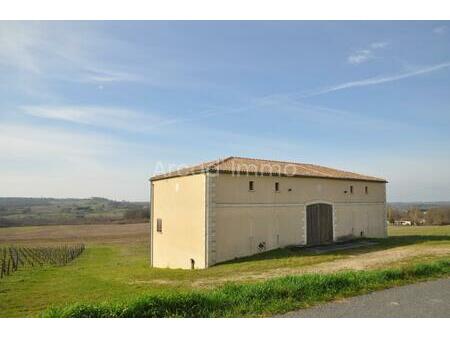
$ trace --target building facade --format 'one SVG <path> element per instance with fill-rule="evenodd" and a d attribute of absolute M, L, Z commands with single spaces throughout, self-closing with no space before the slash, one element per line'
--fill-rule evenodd
<path fill-rule="evenodd" d="M 215 161 L 153 177 L 151 183 L 151 266 L 166 268 L 205 268 L 218 263 L 282 247 L 297 245 L 318 245 L 364 237 L 378 238 L 387 236 L 386 213 L 386 180 L 314 165 L 230 157 L 223 160 Z"/>

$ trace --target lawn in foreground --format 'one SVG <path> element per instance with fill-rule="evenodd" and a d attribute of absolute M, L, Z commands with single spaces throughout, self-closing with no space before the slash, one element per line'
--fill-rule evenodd
<path fill-rule="evenodd" d="M 0 316 L 39 316 L 48 306 L 66 306 L 77 302 L 88 303 L 115 302 L 126 301 L 141 296 L 171 295 L 175 292 L 188 292 L 219 287 L 231 277 L 241 284 L 252 282 L 251 278 L 238 279 L 242 276 L 270 273 L 270 276 L 281 276 L 290 274 L 288 269 L 311 268 L 329 262 L 348 260 L 365 253 L 399 246 L 412 247 L 419 253 L 421 249 L 439 246 L 450 247 L 450 226 L 443 227 L 403 228 L 388 229 L 392 238 L 381 241 L 376 247 L 317 255 L 290 249 L 280 249 L 254 257 L 223 264 L 204 270 L 187 271 L 183 270 L 153 269 L 148 266 L 148 243 L 145 228 L 132 230 L 121 227 L 108 229 L 103 227 L 103 237 L 96 233 L 94 237 L 89 237 L 90 231 L 86 231 L 82 238 L 87 246 L 85 253 L 69 265 L 62 267 L 51 267 L 30 271 L 20 271 L 11 276 L 0 281 Z M 62 240 L 72 241 L 74 236 L 80 238 L 77 228 L 65 228 L 64 236 L 51 228 L 52 238 L 58 237 Z M 429 262 L 439 258 L 434 255 L 416 258 L 402 263 L 409 266 L 418 263 Z M 33 235 L 29 240 L 34 244 L 47 241 L 44 233 L 41 237 Z M 38 230 L 28 229 L 21 229 L 27 233 Z M 26 238 L 22 233 L 17 239 Z M 390 263 L 387 267 L 399 265 Z M 0 228 L 0 245 L 2 231 Z"/>
<path fill-rule="evenodd" d="M 300 257 L 293 257 L 262 260 L 220 265 L 211 269 L 194 271 L 175 269 L 153 269 L 149 267 L 148 256 L 148 247 L 142 244 L 126 245 L 88 245 L 84 253 L 74 261 L 64 267 L 47 267 L 39 269 L 20 271 L 0 281 L 0 316 L 37 316 L 46 308 L 51 305 L 63 305 L 81 301 L 98 302 L 108 300 L 119 300 L 142 294 L 158 294 L 175 291 L 188 291 L 196 281 L 223 277 L 243 271 L 268 269 L 272 266 L 277 266 L 277 260 L 280 266 L 292 264 L 301 265 L 307 265 L 334 259 L 335 255 Z M 202 285 L 209 285 L 205 281 Z"/>
<path fill-rule="evenodd" d="M 123 302 L 104 302 L 100 304 L 78 304 L 61 308 L 51 308 L 45 312 L 44 316 L 53 317 L 120 317 L 124 318 L 139 317 L 234 317 L 270 315 L 287 312 L 300 307 L 305 307 L 316 303 L 369 292 L 379 289 L 411 283 L 428 278 L 449 276 L 450 272 L 450 260 L 443 260 L 432 263 L 418 264 L 405 268 L 369 271 L 353 271 L 330 274 L 309 274 L 297 276 L 288 276 L 257 283 L 245 284 L 231 283 L 217 289 L 205 291 L 176 292 L 166 295 L 147 295 Z"/>

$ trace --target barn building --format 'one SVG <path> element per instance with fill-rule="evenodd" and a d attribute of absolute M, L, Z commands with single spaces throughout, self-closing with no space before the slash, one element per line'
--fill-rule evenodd
<path fill-rule="evenodd" d="M 363 237 L 387 237 L 386 218 L 386 180 L 316 165 L 235 157 L 229 157 L 224 159 L 213 161 L 152 177 L 151 182 L 151 266 L 166 268 L 206 268 L 218 263 L 282 247 L 297 245 L 319 245 Z"/>

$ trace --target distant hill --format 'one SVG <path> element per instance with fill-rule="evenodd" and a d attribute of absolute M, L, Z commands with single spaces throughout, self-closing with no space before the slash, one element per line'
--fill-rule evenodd
<path fill-rule="evenodd" d="M 437 201 L 433 202 L 389 202 L 388 205 L 389 206 L 396 209 L 403 210 L 407 210 L 415 208 L 417 208 L 423 211 L 430 210 L 428 209 L 435 208 L 439 208 L 450 207 L 450 201 Z"/>
<path fill-rule="evenodd" d="M 137 202 L 115 201 L 99 197 L 94 197 L 86 199 L 82 199 L 70 198 L 66 199 L 48 198 L 24 198 L 0 197 L 0 227 L 11 226 L 37 225 L 60 224 L 81 224 L 104 223 L 120 223 L 143 222 L 148 220 L 149 216 L 149 206 L 148 202 Z"/>
<path fill-rule="evenodd" d="M 76 224 L 115 223 L 135 223 L 148 221 L 149 217 L 149 202 L 141 202 L 115 201 L 100 197 L 95 197 L 83 199 L 71 198 L 64 199 L 52 198 L 30 198 L 0 197 L 0 227 L 14 226 L 37 225 Z M 435 208 L 450 208 L 450 201 L 437 201 L 435 202 L 389 202 L 388 206 L 403 212 L 416 208 L 423 211 Z"/>

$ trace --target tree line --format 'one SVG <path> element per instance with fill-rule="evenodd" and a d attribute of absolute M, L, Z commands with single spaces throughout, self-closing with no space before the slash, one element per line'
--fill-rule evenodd
<path fill-rule="evenodd" d="M 400 221 L 405 220 L 410 221 L 414 225 L 446 225 L 450 224 L 450 207 L 436 207 L 424 210 L 416 207 L 412 207 L 407 209 L 401 209 L 393 207 L 388 207 L 387 214 L 388 219 L 389 223 L 393 223 L 396 221 Z"/>

